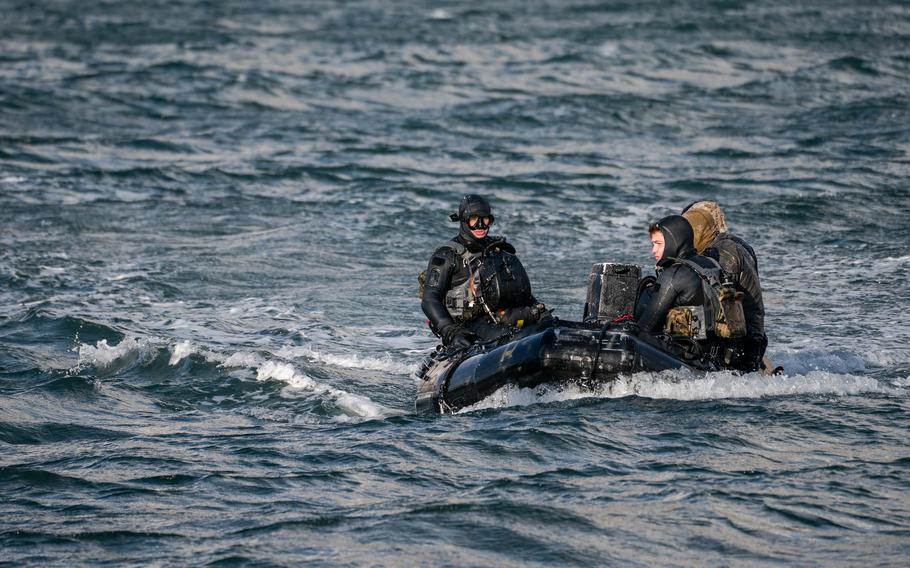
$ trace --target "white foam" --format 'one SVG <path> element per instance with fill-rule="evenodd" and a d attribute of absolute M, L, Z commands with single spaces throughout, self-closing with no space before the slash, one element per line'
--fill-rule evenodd
<path fill-rule="evenodd" d="M 128 272 L 117 274 L 113 276 L 108 277 L 108 280 L 113 281 L 120 281 L 127 280 L 133 278 L 145 276 L 145 272 L 136 271 L 132 272 Z"/>
<path fill-rule="evenodd" d="M 864 358 L 870 364 L 883 367 L 891 367 L 897 365 L 910 363 L 910 349 L 890 349 L 886 350 L 873 350 L 865 354 Z"/>
<path fill-rule="evenodd" d="M 23 183 L 23 182 L 27 181 L 27 178 L 19 176 L 6 176 L 1 178 L 0 179 L 0 183 L 13 184 Z"/>
<path fill-rule="evenodd" d="M 296 371 L 292 365 L 285 363 L 271 361 L 267 361 L 257 368 L 257 380 L 262 381 L 272 379 L 278 380 L 286 383 L 293 388 L 312 390 L 319 392 L 325 392 L 324 388 L 309 377 Z"/>
<path fill-rule="evenodd" d="M 283 393 L 289 396 L 295 396 L 294 391 L 306 391 L 332 398 L 345 415 L 369 419 L 381 418 L 390 415 L 391 411 L 375 403 L 368 398 L 326 385 L 299 371 L 290 363 L 266 360 L 257 354 L 237 352 L 226 357 L 210 351 L 206 356 L 206 360 L 219 363 L 222 367 L 237 368 L 250 368 L 255 370 L 259 381 L 276 380 L 286 383 L 291 391 Z"/>
<path fill-rule="evenodd" d="M 908 263 L 910 263 L 910 255 L 905 256 L 895 257 L 888 257 L 878 260 L 882 263 L 890 267 L 896 264 L 897 265 Z"/>
<path fill-rule="evenodd" d="M 226 357 L 224 355 L 213 352 L 209 352 L 205 354 L 206 361 L 217 363 L 226 368 L 256 368 L 265 362 L 261 357 L 255 354 L 239 352 L 234 353 Z"/>
<path fill-rule="evenodd" d="M 354 354 L 347 354 L 341 355 L 316 351 L 310 347 L 288 347 L 280 350 L 275 354 L 281 357 L 292 359 L 298 357 L 304 357 L 315 362 L 343 368 L 349 368 L 383 372 L 393 374 L 408 375 L 416 371 L 417 365 L 412 362 L 397 361 L 388 353 L 381 357 L 371 357 Z"/>
<path fill-rule="evenodd" d="M 846 351 L 831 351 L 823 349 L 808 348 L 810 349 L 787 349 L 782 351 L 778 350 L 770 355 L 774 365 L 782 365 L 788 375 L 801 375 L 817 371 L 825 371 L 833 373 L 846 374 L 864 373 L 866 369 L 865 361 L 859 356 Z"/>
<path fill-rule="evenodd" d="M 615 56 L 619 51 L 619 45 L 614 42 L 605 42 L 598 47 L 598 53 L 603 57 L 607 57 L 607 58 Z"/>
<path fill-rule="evenodd" d="M 667 373 L 641 373 L 619 379 L 593 389 L 586 389 L 573 383 L 560 386 L 544 386 L 533 389 L 520 389 L 511 385 L 500 389 L 485 399 L 460 411 L 467 412 L 492 408 L 501 408 L 591 398 L 619 398 L 631 396 L 689 401 L 723 399 L 736 399 L 802 395 L 822 395 L 851 396 L 866 393 L 878 393 L 896 396 L 906 396 L 903 390 L 882 383 L 870 377 L 836 374 L 821 371 L 802 376 L 780 376 L 766 377 L 756 374 L 739 376 L 724 372 L 713 373 L 697 378 Z"/>
<path fill-rule="evenodd" d="M 66 269 L 62 267 L 40 266 L 39 269 L 39 275 L 43 277 L 57 275 L 66 273 Z"/>
<path fill-rule="evenodd" d="M 293 389 L 311 391 L 317 394 L 330 396 L 346 414 L 366 418 L 379 418 L 389 414 L 388 410 L 364 397 L 325 385 L 296 370 L 291 364 L 271 361 L 266 361 L 257 368 L 257 380 L 264 380 L 275 379 L 283 382 Z"/>
<path fill-rule="evenodd" d="M 180 361 L 196 352 L 195 347 L 187 340 L 173 345 L 171 349 L 172 354 L 169 360 L 169 365 L 173 366 L 180 362 Z"/>
<path fill-rule="evenodd" d="M 446 10 L 442 8 L 436 8 L 429 14 L 428 18 L 432 20 L 448 20 L 452 19 L 452 15 Z"/>
<path fill-rule="evenodd" d="M 352 417 L 372 419 L 388 416 L 393 412 L 368 398 L 326 385 L 299 371 L 290 363 L 268 360 L 255 353 L 238 352 L 227 355 L 213 351 L 200 349 L 187 339 L 170 346 L 171 356 L 168 363 L 173 366 L 189 356 L 196 354 L 203 356 L 206 361 L 228 368 L 247 368 L 255 370 L 257 380 L 262 381 L 273 379 L 286 383 L 290 391 L 306 391 L 331 398 L 344 414 L 339 420 L 346 420 Z M 139 361 L 150 361 L 158 352 L 158 343 L 149 339 L 139 339 L 128 336 L 116 345 L 109 345 L 107 340 L 100 340 L 95 345 L 79 344 L 77 369 L 89 365 L 104 371 L 115 371 Z M 293 392 L 285 391 L 285 395 L 294 396 Z"/>
<path fill-rule="evenodd" d="M 152 341 L 128 336 L 115 345 L 109 345 L 106 339 L 99 340 L 94 346 L 80 343 L 74 350 L 78 352 L 77 369 L 90 365 L 100 370 L 111 370 L 115 368 L 120 368 L 141 360 L 151 360 L 158 349 Z"/>

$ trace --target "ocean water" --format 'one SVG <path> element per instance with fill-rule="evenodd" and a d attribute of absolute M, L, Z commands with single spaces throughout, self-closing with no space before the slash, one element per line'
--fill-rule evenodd
<path fill-rule="evenodd" d="M 499 566 L 608 565 L 903 566 L 910 554 L 910 245 L 910 6 L 905 2 L 687 0 L 678 2 L 514 1 L 145 1 L 4 0 L 0 12 L 0 565 Z M 748 240 L 759 254 L 772 359 L 787 370 L 776 378 L 720 373 L 695 378 L 643 373 L 588 392 L 575 387 L 503 391 L 454 416 L 430 417 L 413 413 L 416 365 L 435 344 L 416 299 L 416 278 L 437 243 L 455 234 L 447 218 L 467 191 L 488 195 L 496 213 L 495 231 L 515 243 L 538 296 L 565 319 L 580 319 L 589 267 L 605 260 L 651 266 L 646 225 L 698 198 L 718 199 L 733 231 Z"/>

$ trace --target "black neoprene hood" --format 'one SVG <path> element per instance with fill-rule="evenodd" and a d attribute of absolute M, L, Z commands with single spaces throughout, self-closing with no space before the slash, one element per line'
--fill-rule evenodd
<path fill-rule="evenodd" d="M 693 230 L 689 222 L 682 215 L 670 215 L 662 219 L 655 224 L 661 232 L 665 241 L 664 251 L 661 260 L 671 258 L 682 258 L 691 255 L 694 251 L 694 235 Z"/>
<path fill-rule="evenodd" d="M 471 243 L 479 240 L 474 237 L 468 224 L 468 219 L 472 216 L 484 217 L 486 216 L 493 217 L 490 203 L 483 196 L 472 194 L 468 194 L 463 197 L 460 204 L 457 218 L 454 214 L 452 220 L 456 220 L 460 221 L 460 227 L 459 234 L 462 240 L 466 243 Z"/>
<path fill-rule="evenodd" d="M 462 198 L 459 208 L 458 216 L 461 221 L 467 221 L 469 217 L 474 216 L 484 217 L 485 216 L 492 216 L 492 211 L 491 206 L 487 199 L 479 195 L 469 194 Z"/>

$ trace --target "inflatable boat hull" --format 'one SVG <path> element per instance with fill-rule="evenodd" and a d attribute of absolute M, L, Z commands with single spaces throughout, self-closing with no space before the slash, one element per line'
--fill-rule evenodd
<path fill-rule="evenodd" d="M 423 380 L 418 389 L 416 407 L 418 411 L 443 413 L 453 412 L 476 403 L 504 386 L 513 385 L 522 388 L 532 388 L 545 383 L 557 383 L 570 381 L 592 384 L 610 382 L 619 376 L 644 371 L 660 371 L 674 369 L 711 370 L 711 365 L 700 360 L 688 360 L 670 353 L 662 343 L 649 335 L 640 333 L 634 326 L 573 324 L 566 322 L 497 347 L 473 349 L 463 353 L 440 353 L 418 373 Z"/>

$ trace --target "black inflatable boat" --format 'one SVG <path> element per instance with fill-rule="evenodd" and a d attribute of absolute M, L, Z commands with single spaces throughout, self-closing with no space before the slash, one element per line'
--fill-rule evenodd
<path fill-rule="evenodd" d="M 423 412 L 450 413 L 471 405 L 507 385 L 529 389 L 545 383 L 576 382 L 592 386 L 615 380 L 619 376 L 644 371 L 660 371 L 672 369 L 687 369 L 695 371 L 710 371 L 718 368 L 711 358 L 702 354 L 697 343 L 641 332 L 633 322 L 623 320 L 633 310 L 640 272 L 638 266 L 619 264 L 596 264 L 589 278 L 588 292 L 583 322 L 556 321 L 521 330 L 499 340 L 473 346 L 464 350 L 438 350 L 429 357 L 417 374 L 421 380 L 416 398 L 416 410 Z"/>

